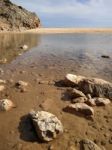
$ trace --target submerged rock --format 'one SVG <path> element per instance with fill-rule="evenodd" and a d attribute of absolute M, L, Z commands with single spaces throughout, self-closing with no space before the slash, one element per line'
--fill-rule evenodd
<path fill-rule="evenodd" d="M 14 30 L 18 31 L 31 29 L 36 28 L 40 26 L 40 21 L 38 17 L 37 18 L 36 14 L 28 11 L 22 7 L 20 6 L 18 6 L 14 4 L 9 0 L 0 0 L 0 31 L 16 31 Z"/>
<path fill-rule="evenodd" d="M 63 127 L 61 121 L 54 115 L 48 112 L 44 111 L 36 111 L 38 112 L 33 111 L 29 113 L 31 114 L 30 115 L 32 120 L 37 134 L 39 138 L 43 141 L 47 141 L 47 142 L 52 140 L 58 136 L 59 134 L 63 133 Z"/>
<path fill-rule="evenodd" d="M 11 109 L 16 107 L 12 101 L 8 99 L 4 99 L 0 100 L 0 111 L 7 111 Z"/>
<path fill-rule="evenodd" d="M 93 108 L 84 103 L 77 103 L 75 104 L 71 104 L 66 107 L 66 111 L 68 111 L 69 113 L 69 111 L 73 113 L 76 112 L 83 113 L 81 114 L 89 116 L 94 115 L 94 111 Z"/>
<path fill-rule="evenodd" d="M 86 139 L 85 139 L 81 141 L 81 146 L 82 150 L 101 150 L 101 148 L 95 144 L 95 143 L 90 140 Z"/>

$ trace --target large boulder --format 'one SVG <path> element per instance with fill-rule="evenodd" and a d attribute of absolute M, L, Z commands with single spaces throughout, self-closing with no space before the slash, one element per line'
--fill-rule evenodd
<path fill-rule="evenodd" d="M 0 0 L 0 31 L 15 31 L 15 30 L 17 31 L 29 29 L 33 29 L 39 27 L 40 25 L 40 21 L 38 17 L 37 18 L 36 14 L 28 11 L 22 7 L 20 6 L 18 6 L 14 4 L 9 0 Z"/>
<path fill-rule="evenodd" d="M 30 114 L 32 120 L 35 128 L 35 130 L 39 138 L 43 141 L 47 141 L 47 142 L 52 140 L 57 137 L 57 135 L 61 134 L 62 132 L 63 134 L 63 127 L 61 121 L 54 115 L 48 112 L 44 111 L 40 111 L 34 112 L 36 111 L 31 111 Z"/>

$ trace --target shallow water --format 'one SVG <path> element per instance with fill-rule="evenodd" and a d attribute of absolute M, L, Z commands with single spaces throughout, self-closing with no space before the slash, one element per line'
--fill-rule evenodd
<path fill-rule="evenodd" d="M 65 73 L 70 72 L 71 72 L 84 75 L 89 76 L 101 77 L 105 79 L 112 80 L 112 34 L 97 33 L 93 34 L 88 34 L 82 33 L 84 34 L 49 34 L 45 35 L 29 34 L 1 34 L 0 37 L 0 60 L 6 58 L 7 60 L 6 64 L 0 64 L 5 68 L 12 68 L 27 67 L 31 67 L 32 65 L 39 68 L 44 69 L 48 72 L 49 68 L 54 68 L 54 72 L 55 74 L 55 70 L 60 70 Z M 20 47 L 25 44 L 29 46 L 28 50 L 26 51 L 21 50 Z M 102 58 L 101 55 L 109 55 L 111 59 Z"/>

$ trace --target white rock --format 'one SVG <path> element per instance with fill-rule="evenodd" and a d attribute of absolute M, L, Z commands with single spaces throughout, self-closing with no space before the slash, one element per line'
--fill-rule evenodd
<path fill-rule="evenodd" d="M 22 80 L 19 81 L 15 84 L 19 87 L 24 87 L 28 86 L 28 83 L 24 81 L 20 81 Z"/>
<path fill-rule="evenodd" d="M 68 86 L 73 85 L 79 85 L 77 84 L 86 77 L 83 76 L 79 76 L 72 74 L 67 74 L 65 78 L 65 84 L 68 84 Z"/>
<path fill-rule="evenodd" d="M 20 47 L 24 50 L 27 50 L 28 49 L 28 45 L 24 45 Z"/>
<path fill-rule="evenodd" d="M 10 100 L 6 99 L 2 99 L 1 101 L 0 99 L 0 111 L 7 111 L 11 109 L 11 108 L 15 108 L 15 107 L 14 103 Z"/>
<path fill-rule="evenodd" d="M 94 115 L 94 112 L 93 108 L 84 103 L 74 103 L 76 104 L 71 104 L 66 107 L 66 110 L 74 113 L 74 111 L 76 112 L 83 113 L 81 114 L 85 115 L 89 116 Z"/>
<path fill-rule="evenodd" d="M 30 115 L 32 120 L 37 134 L 39 138 L 43 141 L 50 141 L 57 137 L 57 135 L 63 133 L 63 127 L 61 121 L 54 115 L 48 112 L 44 111 L 36 111 L 38 112 L 33 111 L 29 113 L 31 114 Z"/>

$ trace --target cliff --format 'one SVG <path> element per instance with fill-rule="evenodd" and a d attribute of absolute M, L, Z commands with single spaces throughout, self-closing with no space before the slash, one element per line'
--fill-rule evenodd
<path fill-rule="evenodd" d="M 38 28 L 40 25 L 40 20 L 36 15 L 35 13 L 30 12 L 22 7 L 23 6 L 18 6 L 14 4 L 9 0 L 0 0 L 0 31 L 19 31 L 31 29 Z"/>

